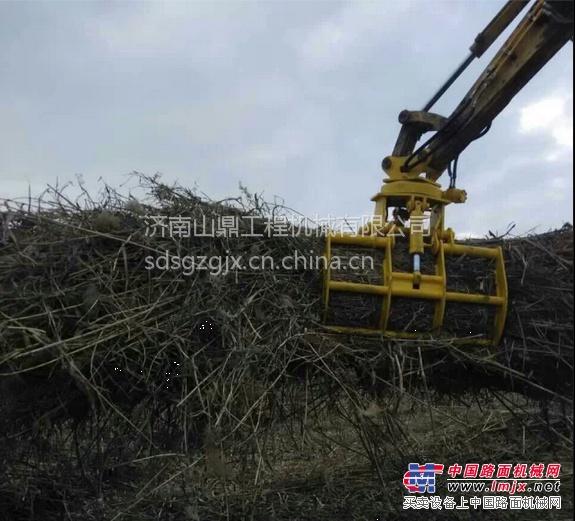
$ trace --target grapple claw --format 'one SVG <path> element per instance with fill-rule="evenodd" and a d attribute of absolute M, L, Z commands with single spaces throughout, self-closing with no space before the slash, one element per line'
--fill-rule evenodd
<path fill-rule="evenodd" d="M 329 232 L 326 237 L 326 268 L 324 274 L 324 296 L 325 324 L 340 333 L 379 335 L 395 338 L 416 339 L 448 338 L 458 343 L 497 345 L 502 335 L 506 318 L 508 294 L 503 253 L 501 247 L 491 248 L 455 243 L 453 230 L 444 230 L 444 207 L 452 201 L 443 197 L 439 184 L 422 178 L 387 183 L 373 199 L 376 203 L 376 215 L 387 217 L 389 210 L 394 209 L 395 220 L 368 225 L 357 233 Z M 331 259 L 347 251 L 378 259 L 378 263 L 371 266 L 371 277 L 359 281 L 349 273 L 336 273 Z M 408 222 L 397 222 L 398 207 L 410 214 Z M 486 265 L 484 274 L 478 275 L 480 264 Z M 471 264 L 470 272 L 465 270 L 465 264 Z"/>

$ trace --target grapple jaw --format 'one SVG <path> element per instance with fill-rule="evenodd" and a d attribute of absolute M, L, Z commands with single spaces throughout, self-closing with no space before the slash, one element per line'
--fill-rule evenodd
<path fill-rule="evenodd" d="M 437 183 L 423 178 L 387 180 L 380 193 L 373 198 L 376 204 L 374 221 L 356 233 L 328 232 L 326 239 L 326 268 L 324 272 L 324 304 L 326 325 L 339 333 L 378 335 L 403 339 L 447 339 L 464 344 L 497 345 L 502 335 L 506 318 L 508 295 L 503 253 L 501 247 L 491 248 L 455 243 L 453 230 L 444 229 L 444 209 L 448 203 L 465 201 L 465 193 L 457 190 L 443 192 Z M 361 273 L 335 269 L 334 257 L 339 259 L 351 253 L 371 260 Z M 387 219 L 391 210 L 395 217 Z"/>

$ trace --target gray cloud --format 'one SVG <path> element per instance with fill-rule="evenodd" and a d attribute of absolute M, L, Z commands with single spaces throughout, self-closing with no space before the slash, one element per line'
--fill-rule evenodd
<path fill-rule="evenodd" d="M 500 7 L 500 2 L 458 1 L 389 1 L 381 2 L 282 1 L 94 2 L 0 2 L 0 65 L 4 73 L 0 78 L 0 139 L 4 147 L 0 160 L 2 195 L 26 196 L 29 182 L 35 192 L 47 183 L 83 174 L 93 188 L 99 176 L 117 186 L 130 171 L 163 172 L 167 179 L 198 187 L 215 199 L 237 194 L 239 182 L 270 197 L 276 195 L 305 214 L 363 215 L 374 210 L 369 198 L 380 189 L 383 174 L 378 165 L 391 150 L 399 129 L 396 116 L 403 108 L 419 109 L 466 54 L 469 44 Z M 470 146 L 461 158 L 460 185 L 469 191 L 469 203 L 449 209 L 449 224 L 461 232 L 485 233 L 488 229 L 502 231 L 513 220 L 521 233 L 538 225 L 541 231 L 573 219 L 572 188 L 572 147 L 557 138 L 557 128 L 572 128 L 572 47 L 570 43 L 519 95 L 486 137 Z M 524 130 L 521 123 L 528 108 L 549 98 L 562 100 L 563 109 L 550 124 Z M 436 108 L 449 114 L 487 62 L 488 56 L 473 65 Z"/>

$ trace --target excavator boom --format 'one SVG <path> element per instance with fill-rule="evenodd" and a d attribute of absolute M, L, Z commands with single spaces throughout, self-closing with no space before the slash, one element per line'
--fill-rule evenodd
<path fill-rule="evenodd" d="M 402 165 L 405 172 L 425 161 L 430 178 L 437 179 L 460 154 L 489 127 L 494 120 L 523 88 L 573 37 L 573 0 L 548 1 L 540 0 L 536 1 L 451 115 L 440 124 L 433 126 L 427 125 L 427 130 L 437 130 L 437 134 L 423 146 L 414 151 L 416 144 L 425 129 L 418 123 L 423 119 L 429 119 L 429 111 L 433 106 L 474 59 L 481 57 L 484 53 L 530 2 L 521 0 L 509 0 L 484 30 L 476 38 L 470 49 L 470 55 L 425 106 L 418 116 L 404 110 L 400 119 L 404 124 L 392 155 L 400 157 L 408 156 L 407 164 Z"/>

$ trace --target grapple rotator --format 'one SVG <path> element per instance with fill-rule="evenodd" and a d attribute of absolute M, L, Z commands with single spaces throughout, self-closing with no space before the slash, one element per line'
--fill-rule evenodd
<path fill-rule="evenodd" d="M 379 334 L 395 338 L 432 338 L 453 336 L 453 332 L 444 327 L 447 304 L 486 306 L 492 309 L 493 322 L 480 337 L 469 330 L 468 336 L 456 341 L 478 344 L 496 344 L 502 336 L 507 310 L 507 287 L 502 249 L 482 247 L 456 243 L 453 230 L 445 227 L 445 207 L 451 203 L 463 203 L 466 199 L 465 191 L 454 188 L 443 190 L 437 182 L 424 178 L 419 172 L 402 173 L 400 166 L 407 158 L 389 157 L 382 162 L 387 175 L 381 191 L 372 198 L 375 203 L 375 216 L 379 217 L 356 233 L 330 232 L 326 238 L 327 269 L 324 274 L 325 323 L 340 333 Z M 382 250 L 381 283 L 377 284 L 334 280 L 329 266 L 335 247 L 356 247 L 368 254 L 370 250 Z M 368 295 L 381 299 L 377 309 L 381 312 L 362 327 L 345 325 L 346 317 L 340 317 L 340 324 L 334 323 L 331 302 L 336 293 Z M 486 259 L 493 270 L 485 275 L 495 283 L 486 286 L 484 292 L 474 293 L 450 290 L 447 258 L 463 263 L 472 258 Z M 417 322 L 407 330 L 399 330 L 392 327 L 390 320 L 395 304 L 410 298 L 416 302 L 427 301 L 434 307 L 432 317 L 427 326 Z M 396 270 L 394 258 L 402 245 L 403 262 L 407 252 L 410 270 Z M 433 273 L 422 273 L 422 263 L 434 266 Z"/>

